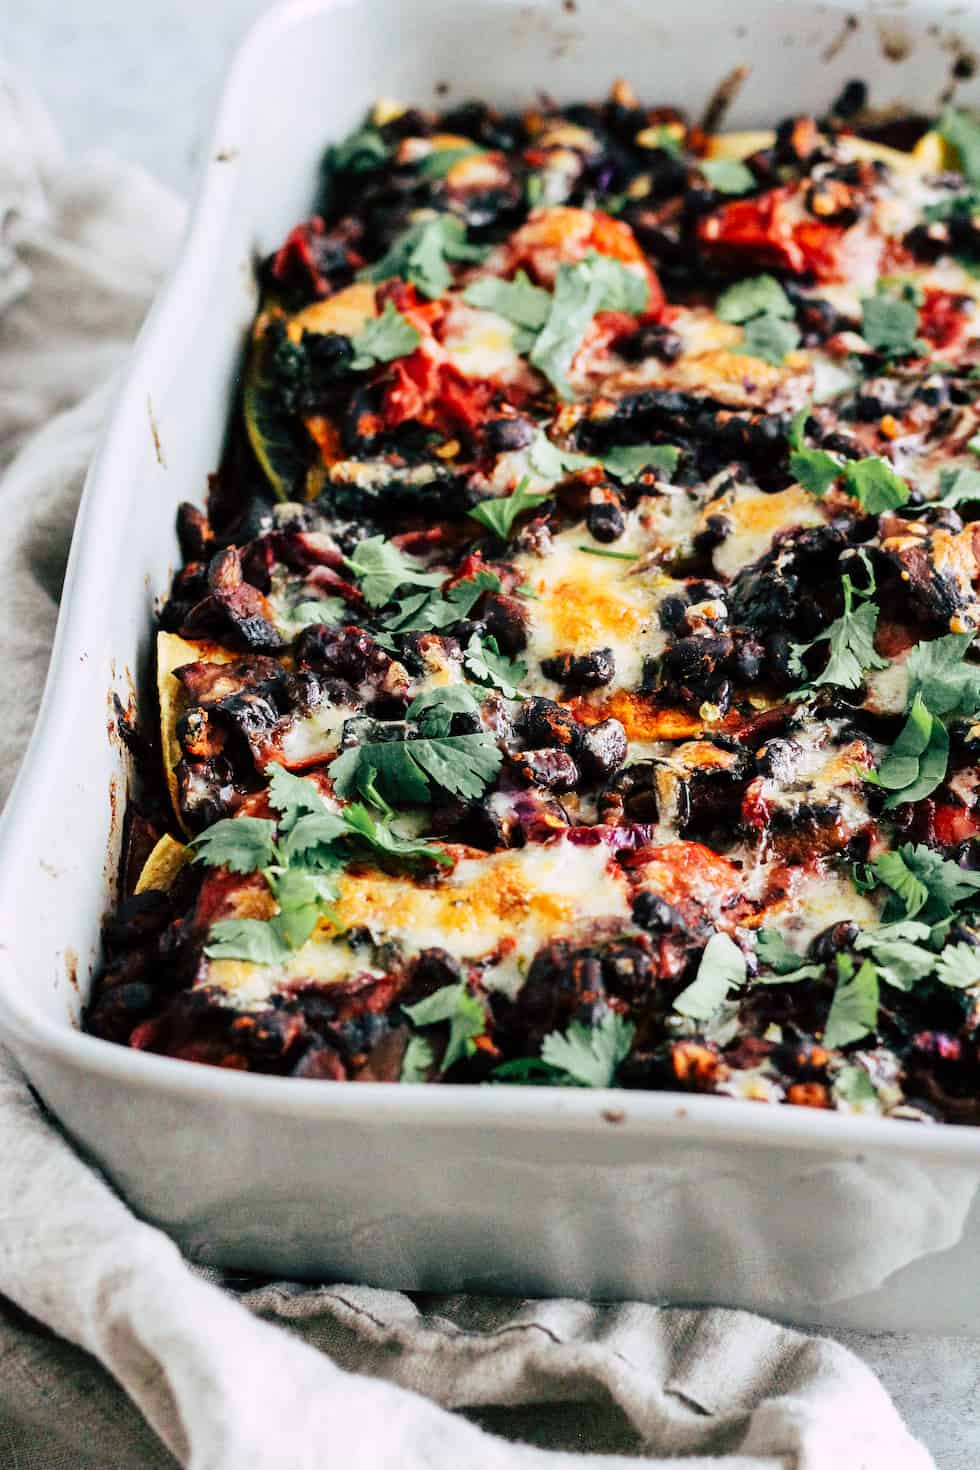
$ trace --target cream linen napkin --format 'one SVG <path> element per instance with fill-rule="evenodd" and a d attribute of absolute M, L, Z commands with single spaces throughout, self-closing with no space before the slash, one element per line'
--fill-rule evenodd
<path fill-rule="evenodd" d="M 874 1375 L 843 1347 L 776 1326 L 746 1313 L 454 1298 L 428 1301 L 357 1287 L 221 1281 L 189 1268 L 166 1236 L 137 1221 L 43 1116 L 12 1062 L 0 1060 L 0 1287 L 11 1301 L 0 1309 L 0 1463 L 26 1470 L 183 1465 L 198 1470 L 382 1470 L 500 1470 L 626 1464 L 662 1466 L 682 1455 L 687 1470 L 925 1470 L 933 1460 L 910 1436 Z M 4 535 L 0 551 L 1 655 L 5 687 L 18 689 L 0 724 L 0 786 L 5 794 L 31 722 L 55 620 L 61 577 L 82 477 L 121 360 L 178 239 L 181 205 L 144 175 L 105 157 L 66 167 L 49 121 L 32 100 L 0 76 L 0 464 L 12 459 L 0 490 Z M 505 1407 L 525 1406 L 522 1436 L 562 1448 L 555 1452 L 498 1438 L 445 1408 L 477 1410 L 484 1423 L 507 1430 Z"/>

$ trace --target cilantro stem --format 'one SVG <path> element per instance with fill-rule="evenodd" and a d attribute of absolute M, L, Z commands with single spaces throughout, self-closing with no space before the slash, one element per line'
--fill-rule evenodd
<path fill-rule="evenodd" d="M 581 544 L 576 549 L 584 553 L 596 556 L 634 562 L 641 559 L 639 555 L 627 553 L 601 548 L 596 548 Z"/>

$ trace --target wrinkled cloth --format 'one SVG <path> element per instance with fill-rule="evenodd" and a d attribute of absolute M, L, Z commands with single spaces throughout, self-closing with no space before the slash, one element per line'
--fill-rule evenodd
<path fill-rule="evenodd" d="M 195 1470 L 527 1470 L 565 1467 L 666 1466 L 682 1455 L 685 1470 L 928 1470 L 934 1461 L 910 1435 L 874 1374 L 841 1345 L 789 1330 L 744 1312 L 470 1298 L 427 1299 L 354 1286 L 257 1283 L 194 1270 L 162 1233 L 137 1220 L 97 1174 L 84 1165 L 36 1103 L 12 1059 L 0 1057 L 0 1289 L 9 1300 L 0 1306 L 0 1463 L 24 1470 L 187 1466 Z M 182 206 L 143 173 L 105 157 L 67 166 L 49 120 L 33 101 L 0 76 L 0 464 L 9 464 L 0 487 L 4 529 L 0 571 L 5 685 L 19 691 L 0 724 L 0 784 L 5 795 L 29 729 L 54 627 L 60 585 L 81 482 L 124 355 L 181 234 Z M 514 1406 L 524 1406 L 521 1445 L 498 1434 Z"/>

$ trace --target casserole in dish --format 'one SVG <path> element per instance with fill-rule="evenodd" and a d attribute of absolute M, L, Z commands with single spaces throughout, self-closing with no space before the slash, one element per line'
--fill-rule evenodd
<path fill-rule="evenodd" d="M 310 1088 L 290 1081 L 223 1076 L 154 1057 L 133 1057 L 67 1030 L 56 984 L 26 1005 L 21 956 L 7 956 L 7 1025 L 37 1087 L 137 1204 L 206 1258 L 244 1265 L 349 1274 L 399 1285 L 463 1284 L 739 1301 L 810 1318 L 898 1323 L 939 1299 L 942 1270 L 956 1271 L 953 1259 L 930 1263 L 926 1254 L 961 1239 L 974 1189 L 977 1144 L 960 1130 L 897 1129 L 848 1118 L 765 1116 L 708 1099 L 525 1091 L 458 1095 L 452 1090 Z M 87 498 L 79 535 L 119 562 L 118 607 L 98 608 L 104 572 L 75 561 L 56 662 L 64 674 L 43 718 L 30 764 L 35 774 L 53 757 L 58 710 L 83 709 L 91 665 L 141 639 L 148 610 L 144 574 L 159 588 L 165 580 L 162 531 L 179 499 L 195 494 L 217 456 L 222 402 L 254 304 L 228 259 L 269 248 L 310 202 L 301 189 L 321 137 L 348 129 L 368 98 L 362 92 L 343 115 L 325 109 L 330 83 L 306 61 L 322 35 L 333 67 L 394 18 L 379 6 L 347 10 L 294 9 L 273 21 L 240 62 L 220 129 L 216 178 L 167 304 L 155 315 Z M 564 96 L 586 95 L 618 70 L 615 51 L 632 52 L 648 28 L 640 8 L 578 14 L 495 6 L 478 11 L 488 39 L 514 61 L 503 104 L 522 101 L 550 61 Z M 91 884 L 93 811 L 59 793 L 62 829 L 79 870 L 44 878 L 30 858 L 46 782 L 37 775 L 18 791 L 8 819 L 8 847 L 18 855 L 4 877 L 11 934 L 32 914 L 32 931 L 94 959 L 103 897 Z M 145 555 L 123 557 L 123 527 L 114 500 L 125 454 L 137 455 L 132 404 L 144 415 L 150 393 L 168 467 L 145 460 Z M 793 98 L 819 111 L 850 74 L 865 72 L 875 90 L 875 34 L 858 31 L 845 70 L 833 57 L 819 77 L 821 96 Z M 910 105 L 933 106 L 945 55 L 922 24 L 916 95 L 909 73 L 890 75 Z M 261 128 L 236 110 L 260 67 L 283 92 Z M 429 59 L 448 54 L 456 13 L 437 6 L 415 10 L 412 25 L 431 26 Z M 369 89 L 422 98 L 426 89 L 396 44 L 390 72 Z M 665 60 L 677 34 L 635 84 L 646 98 L 671 95 Z M 784 38 L 750 8 L 745 19 L 754 58 Z M 818 44 L 819 26 L 805 6 L 779 12 L 802 43 Z M 462 95 L 479 93 L 485 52 L 477 69 L 454 65 L 452 86 Z M 770 94 L 764 104 L 742 101 L 744 122 L 769 121 L 781 103 Z M 683 28 L 684 55 L 697 56 L 699 27 L 717 28 L 703 12 Z M 189 357 L 215 391 L 212 405 L 180 373 Z M 206 1177 L 182 1178 L 206 1139 L 213 1147 Z M 111 761 L 97 749 L 93 719 L 87 789 Z M 61 895 L 76 882 L 82 898 L 67 926 Z M 179 355 L 164 351 L 160 322 L 182 339 Z M 691 110 L 706 96 L 708 78 L 691 77 Z M 287 149 L 298 172 L 287 189 L 279 165 Z M 303 106 L 317 97 L 316 141 Z M 813 1217 L 822 1220 L 819 1248 L 807 1239 Z M 109 631 L 94 622 L 96 609 L 117 624 Z M 478 1199 L 468 1173 L 482 1171 Z M 257 187 L 263 167 L 276 187 Z M 65 655 L 66 626 L 78 645 Z"/>

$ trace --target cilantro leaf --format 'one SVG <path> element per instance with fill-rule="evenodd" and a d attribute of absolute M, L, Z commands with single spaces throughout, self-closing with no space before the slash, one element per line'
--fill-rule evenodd
<path fill-rule="evenodd" d="M 437 180 L 444 179 L 456 164 L 466 159 L 482 156 L 487 151 L 473 144 L 449 148 L 435 148 L 421 159 L 417 166 L 417 173 L 421 176 Z"/>
<path fill-rule="evenodd" d="M 561 1071 L 573 1082 L 581 1086 L 596 1088 L 610 1087 L 613 1083 L 616 1070 L 629 1053 L 635 1033 L 635 1027 L 615 1011 L 608 1011 L 593 1028 L 573 1020 L 565 1033 L 554 1032 L 545 1037 L 541 1050 L 541 1058 L 544 1063 Z"/>
<path fill-rule="evenodd" d="M 798 967 L 801 957 L 792 950 L 778 930 L 763 928 L 758 931 L 756 949 L 759 961 L 779 973 L 790 972 Z"/>
<path fill-rule="evenodd" d="M 480 261 L 486 254 L 485 248 L 467 243 L 464 223 L 452 214 L 443 213 L 421 219 L 409 226 L 394 242 L 384 256 L 361 271 L 358 278 L 378 282 L 398 275 L 416 287 L 431 300 L 442 296 L 452 284 L 452 274 L 448 261 Z"/>
<path fill-rule="evenodd" d="M 837 458 L 824 450 L 804 448 L 792 451 L 789 457 L 790 471 L 798 482 L 811 493 L 820 496 L 826 493 L 830 486 L 842 473 L 844 466 Z"/>
<path fill-rule="evenodd" d="M 431 799 L 430 781 L 451 794 L 470 799 L 478 798 L 500 769 L 502 756 L 493 739 L 485 731 L 461 736 L 421 737 L 404 741 L 368 742 L 343 752 L 332 761 L 328 769 L 339 795 L 346 798 L 358 793 L 369 798 L 372 790 L 377 791 L 386 801 L 427 804 Z"/>
<path fill-rule="evenodd" d="M 518 698 L 520 681 L 527 675 L 527 664 L 520 660 L 508 658 L 500 653 L 496 638 L 491 635 L 482 639 L 475 632 L 470 638 L 465 651 L 464 660 L 466 669 L 478 683 L 496 688 L 508 699 Z"/>
<path fill-rule="evenodd" d="M 389 822 L 379 820 L 377 816 L 360 803 L 354 803 L 344 808 L 342 813 L 347 829 L 347 835 L 364 843 L 377 854 L 407 861 L 419 859 L 433 862 L 441 866 L 453 866 L 453 860 L 451 856 L 425 839 L 404 836 L 394 830 Z"/>
<path fill-rule="evenodd" d="M 711 187 L 717 192 L 727 195 L 736 195 L 745 193 L 756 187 L 756 180 L 750 169 L 738 159 L 705 159 L 699 166 L 702 173 Z"/>
<path fill-rule="evenodd" d="M 965 869 L 923 845 L 904 844 L 898 851 L 886 852 L 874 860 L 871 867 L 879 881 L 891 889 L 904 905 L 907 917 L 921 916 L 924 922 L 935 923 L 949 917 L 957 906 L 967 901 L 976 902 L 980 883 L 980 872 Z"/>
<path fill-rule="evenodd" d="M 936 970 L 937 979 L 947 986 L 958 989 L 965 989 L 980 984 L 980 949 L 966 942 L 945 947 L 939 958 Z"/>
<path fill-rule="evenodd" d="M 340 597 L 331 597 L 315 601 L 305 601 L 297 604 L 279 615 L 280 620 L 289 626 L 290 634 L 316 624 L 334 625 L 346 615 L 346 603 Z"/>
<path fill-rule="evenodd" d="M 877 1098 L 877 1092 L 869 1075 L 864 1068 L 856 1064 L 849 1064 L 840 1068 L 833 1080 L 833 1086 L 836 1097 L 840 1100 L 855 1106 L 865 1102 L 874 1102 Z"/>
<path fill-rule="evenodd" d="M 550 492 L 535 492 L 528 490 L 529 477 L 524 476 L 510 496 L 484 500 L 467 512 L 469 516 L 478 521 L 502 540 L 508 540 L 514 522 L 519 515 L 539 505 L 549 497 Z"/>
<path fill-rule="evenodd" d="M 957 153 L 961 171 L 966 179 L 974 185 L 980 184 L 980 126 L 967 114 L 948 108 L 942 115 L 935 127 L 940 135 Z"/>
<path fill-rule="evenodd" d="M 777 973 L 772 977 L 760 977 L 760 983 L 795 983 L 804 979 L 819 978 L 823 973 L 823 965 L 801 963 L 801 957 L 791 949 L 778 931 L 773 929 L 759 929 L 756 950 L 759 961 Z"/>
<path fill-rule="evenodd" d="M 893 809 L 900 804 L 917 801 L 928 795 L 940 785 L 946 774 L 949 751 L 949 736 L 943 724 L 926 706 L 920 693 L 916 693 L 905 725 L 876 771 L 866 773 L 864 779 L 871 784 L 883 787 L 892 793 L 885 802 L 885 809 Z"/>
<path fill-rule="evenodd" d="M 859 935 L 855 943 L 856 951 L 869 951 L 881 978 L 900 990 L 909 991 L 922 979 L 932 972 L 936 964 L 936 955 L 908 938 L 894 937 L 892 931 L 903 927 L 899 925 L 886 925 L 869 930 Z M 915 925 L 915 929 L 930 933 L 927 926 Z"/>
<path fill-rule="evenodd" d="M 934 716 L 955 715 L 970 715 L 980 709 L 980 665 L 966 661 L 965 655 L 973 643 L 974 634 L 947 634 L 931 641 L 916 643 L 907 660 L 910 697 L 920 696 Z"/>
<path fill-rule="evenodd" d="M 823 1040 L 827 1047 L 835 1048 L 844 1046 L 861 1039 L 873 1031 L 877 1024 L 879 1001 L 878 975 L 874 964 L 866 959 L 858 969 L 848 955 L 838 955 L 837 960 L 838 980 L 825 1025 Z"/>
<path fill-rule="evenodd" d="M 419 593 L 400 601 L 393 612 L 383 618 L 384 625 L 393 631 L 403 633 L 416 631 L 445 630 L 468 616 L 484 591 L 499 591 L 501 584 L 498 575 L 481 569 L 472 576 L 452 585 L 444 596 L 436 591 Z"/>
<path fill-rule="evenodd" d="M 329 904 L 335 900 L 336 893 L 327 878 L 301 867 L 290 867 L 281 872 L 271 872 L 266 875 L 280 911 L 270 923 L 288 949 L 299 949 L 310 937 L 320 917 L 329 910 Z"/>
<path fill-rule="evenodd" d="M 434 1055 L 430 1043 L 423 1037 L 414 1034 L 409 1040 L 403 1056 L 399 1080 L 403 1083 L 422 1083 L 427 1081 L 434 1062 Z"/>
<path fill-rule="evenodd" d="M 572 397 L 567 374 L 592 318 L 601 310 L 622 310 L 638 315 L 645 309 L 649 296 L 647 280 L 618 261 L 591 251 L 583 261 L 574 265 L 564 264 L 559 267 L 548 317 L 531 350 L 529 360 L 551 383 L 561 397 Z"/>
<path fill-rule="evenodd" d="M 940 487 L 943 493 L 939 503 L 946 506 L 955 506 L 965 502 L 980 501 L 980 471 L 971 467 L 943 470 L 940 475 Z"/>
<path fill-rule="evenodd" d="M 389 299 L 385 304 L 381 317 L 371 318 L 352 340 L 355 356 L 350 365 L 355 371 L 366 370 L 409 354 L 415 350 L 421 340 L 421 334 L 397 309 Z"/>
<path fill-rule="evenodd" d="M 874 515 L 886 510 L 902 506 L 909 500 L 911 492 L 906 482 L 898 476 L 889 462 L 879 457 L 870 457 L 863 460 L 849 462 L 844 468 L 844 481 L 847 491 L 856 498 L 867 513 Z"/>
<path fill-rule="evenodd" d="M 918 323 L 918 309 L 913 302 L 897 296 L 879 294 L 862 298 L 862 335 L 872 350 L 890 356 L 904 356 L 923 351 L 923 345 L 917 337 Z"/>
<path fill-rule="evenodd" d="M 210 867 L 226 867 L 232 873 L 248 874 L 268 867 L 275 860 L 275 822 L 267 819 L 244 816 L 219 820 L 193 839 L 190 845 L 194 850 L 194 860 Z"/>
<path fill-rule="evenodd" d="M 800 344 L 801 334 L 795 323 L 773 316 L 759 316 L 745 323 L 743 342 L 734 350 L 736 354 L 754 357 L 774 366 L 780 366 L 787 354 Z"/>
<path fill-rule="evenodd" d="M 716 304 L 716 313 L 721 321 L 736 324 L 743 324 L 758 316 L 791 319 L 795 316 L 794 308 L 780 283 L 771 275 L 763 274 L 758 276 L 744 279 L 727 288 L 719 297 Z"/>
<path fill-rule="evenodd" d="M 416 697 L 408 707 L 407 718 L 418 721 L 421 732 L 427 736 L 438 737 L 447 736 L 450 731 L 453 713 L 473 714 L 478 712 L 480 705 L 466 684 L 451 684 L 424 692 Z"/>
<path fill-rule="evenodd" d="M 305 866 L 325 870 L 340 865 L 340 859 L 335 850 L 335 844 L 348 835 L 347 824 L 343 814 L 330 812 L 323 807 L 319 812 L 298 816 L 280 843 L 280 857 L 287 864 L 298 862 Z"/>
<path fill-rule="evenodd" d="M 893 891 L 904 905 L 906 914 L 911 917 L 920 912 L 929 897 L 929 889 L 906 862 L 900 851 L 888 851 L 872 861 L 872 870 L 879 881 Z"/>
<path fill-rule="evenodd" d="M 565 1081 L 567 1074 L 546 1063 L 539 1057 L 524 1057 L 510 1060 L 500 1064 L 494 1068 L 490 1078 L 493 1083 L 509 1082 L 521 1085 L 540 1086 L 559 1085 Z"/>
<path fill-rule="evenodd" d="M 823 641 L 829 642 L 829 658 L 824 670 L 804 688 L 794 692 L 794 697 L 804 697 L 808 688 L 832 684 L 849 690 L 859 686 L 866 671 L 888 667 L 889 660 L 876 652 L 874 645 L 879 610 L 871 598 L 875 589 L 873 579 L 867 591 L 856 588 L 849 574 L 844 574 L 841 579 L 844 608 L 840 617 L 807 645 L 791 645 L 797 668 L 802 655 Z M 855 606 L 857 597 L 862 600 Z M 870 563 L 865 564 L 870 573 Z"/>
<path fill-rule="evenodd" d="M 646 470 L 653 469 L 669 480 L 676 470 L 682 452 L 677 446 L 667 445 L 639 444 L 614 446 L 602 456 L 602 463 L 607 472 L 624 483 L 632 483 Z"/>
<path fill-rule="evenodd" d="M 531 283 L 525 271 L 518 271 L 513 280 L 506 280 L 493 276 L 480 277 L 463 291 L 463 300 L 471 306 L 492 311 L 510 321 L 518 330 L 513 339 L 516 350 L 525 354 L 530 350 L 537 334 L 545 324 L 551 308 L 551 293 Z"/>
<path fill-rule="evenodd" d="M 809 404 L 794 414 L 788 436 L 790 452 L 789 461 L 790 469 L 797 481 L 813 494 L 822 496 L 843 471 L 843 463 L 834 456 L 822 450 L 806 448 L 805 431 L 811 412 Z"/>
<path fill-rule="evenodd" d="M 204 951 L 211 959 L 240 959 L 268 966 L 280 965 L 289 957 L 290 949 L 272 922 L 253 919 L 227 919 L 212 924 Z"/>
<path fill-rule="evenodd" d="M 673 1010 L 694 1020 L 708 1020 L 727 997 L 732 986 L 744 984 L 746 976 L 745 956 L 729 935 L 718 932 L 711 937 L 703 952 L 695 979 L 674 999 Z"/>
<path fill-rule="evenodd" d="M 528 466 L 540 478 L 556 482 L 571 473 L 594 466 L 598 462 L 589 456 L 575 452 L 563 450 L 554 445 L 543 431 L 539 431 L 528 450 Z"/>
<path fill-rule="evenodd" d="M 427 573 L 407 557 L 396 546 L 380 534 L 358 541 L 351 556 L 344 558 L 346 566 L 358 580 L 361 592 L 371 608 L 381 607 L 390 600 L 400 586 L 436 587 L 446 580 L 447 573 L 441 572 Z"/>
<path fill-rule="evenodd" d="M 264 770 L 269 780 L 268 797 L 270 803 L 281 815 L 282 821 L 288 825 L 295 823 L 299 817 L 305 814 L 322 815 L 327 814 L 327 809 L 320 793 L 313 783 L 288 771 L 285 767 L 276 763 L 269 763 Z"/>
<path fill-rule="evenodd" d="M 327 149 L 326 166 L 328 171 L 348 171 L 357 173 L 366 172 L 381 166 L 389 157 L 389 150 L 377 129 L 368 125 L 355 130 L 339 143 Z"/>
<path fill-rule="evenodd" d="M 441 988 L 415 1005 L 401 1007 L 414 1026 L 421 1027 L 448 1022 L 450 1027 L 448 1042 L 439 1067 L 439 1075 L 444 1074 L 458 1059 L 472 1054 L 475 1049 L 475 1039 L 486 1030 L 486 1019 L 483 1004 L 463 981 Z"/>

